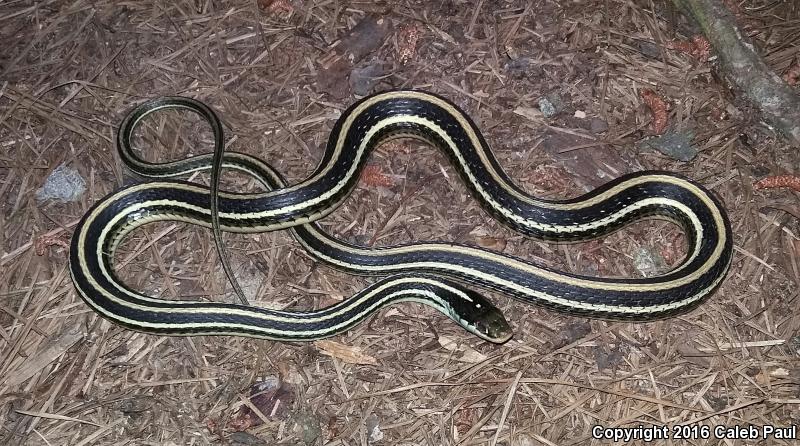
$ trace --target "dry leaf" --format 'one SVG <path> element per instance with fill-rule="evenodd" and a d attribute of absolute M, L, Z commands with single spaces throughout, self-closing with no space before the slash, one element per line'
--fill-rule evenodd
<path fill-rule="evenodd" d="M 334 357 L 341 360 L 346 363 L 364 365 L 377 365 L 377 359 L 362 352 L 361 348 L 355 346 L 351 346 L 328 340 L 318 340 L 313 343 L 323 354 Z"/>
<path fill-rule="evenodd" d="M 412 24 L 401 27 L 398 34 L 398 58 L 401 64 L 405 64 L 412 59 L 413 59 L 416 53 L 417 43 L 419 38 L 422 33 L 422 29 L 416 24 Z"/>
<path fill-rule="evenodd" d="M 793 175 L 777 175 L 775 176 L 770 176 L 757 181 L 754 185 L 754 189 L 786 188 L 790 188 L 796 191 L 800 192 L 800 177 Z"/>
<path fill-rule="evenodd" d="M 504 251 L 507 245 L 506 239 L 500 237 L 484 236 L 476 237 L 476 241 L 477 245 L 483 248 L 498 252 Z"/>
<path fill-rule="evenodd" d="M 758 383 L 764 385 L 769 385 L 773 381 L 777 379 L 787 378 L 791 375 L 788 370 L 784 368 L 776 368 L 774 369 L 760 372 L 756 377 Z"/>
<path fill-rule="evenodd" d="M 471 347 L 458 341 L 454 338 L 444 335 L 440 335 L 437 340 L 443 348 L 454 353 L 460 353 L 460 356 L 455 357 L 458 361 L 469 363 L 476 363 L 481 362 L 487 359 L 487 356 L 475 350 Z"/>
<path fill-rule="evenodd" d="M 294 10 L 294 8 L 288 0 L 259 0 L 258 4 L 261 9 L 271 14 L 279 14 L 285 12 L 291 14 Z"/>
<path fill-rule="evenodd" d="M 3 384 L 10 387 L 14 387 L 24 382 L 49 365 L 53 363 L 70 348 L 86 336 L 79 326 L 72 326 L 64 330 L 56 337 L 43 342 L 37 352 L 26 358 L 27 360 L 21 363 L 18 368 L 9 372 L 6 376 Z"/>
<path fill-rule="evenodd" d="M 690 55 L 701 61 L 707 61 L 710 54 L 711 46 L 708 40 L 703 35 L 696 35 L 692 37 L 690 41 L 685 41 L 671 42 L 667 44 L 668 48 L 677 50 Z"/>
<path fill-rule="evenodd" d="M 392 22 L 389 18 L 379 17 L 368 15 L 359 22 L 349 31 L 341 39 L 336 48 L 337 53 L 344 55 L 347 60 L 353 63 L 356 63 L 373 53 L 380 48 L 390 31 L 392 26 Z"/>
<path fill-rule="evenodd" d="M 649 107 L 653 116 L 653 129 L 656 134 L 662 134 L 667 127 L 668 115 L 668 108 L 666 102 L 652 90 L 648 89 L 643 89 L 641 92 L 641 96 L 643 100 Z"/>
<path fill-rule="evenodd" d="M 255 383 L 250 387 L 248 399 L 250 404 L 243 404 L 228 424 L 228 428 L 240 432 L 263 424 L 262 415 L 268 419 L 281 419 L 287 416 L 295 398 L 292 388 L 283 384 L 277 379 L 267 379 Z M 254 408 L 262 414 L 255 413 Z"/>
<path fill-rule="evenodd" d="M 360 177 L 361 183 L 365 185 L 374 187 L 378 186 L 387 187 L 394 186 L 395 184 L 394 180 L 389 176 L 383 173 L 380 166 L 376 165 L 366 165 L 363 170 Z"/>
<path fill-rule="evenodd" d="M 43 256 L 46 252 L 48 247 L 53 246 L 57 246 L 69 251 L 70 246 L 68 241 L 66 239 L 66 235 L 61 234 L 59 235 L 51 235 L 53 236 L 44 235 L 36 238 L 34 245 L 35 254 L 38 256 Z"/>
<path fill-rule="evenodd" d="M 518 107 L 514 109 L 514 113 L 535 122 L 541 122 L 543 117 L 542 113 L 539 109 L 531 107 Z"/>
<path fill-rule="evenodd" d="M 784 76 L 784 79 L 788 85 L 793 86 L 797 85 L 800 80 L 800 60 L 795 60 L 794 64 L 792 65 Z"/>

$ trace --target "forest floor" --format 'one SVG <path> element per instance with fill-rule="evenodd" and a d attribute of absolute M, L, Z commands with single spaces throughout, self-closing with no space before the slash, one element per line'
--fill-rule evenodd
<path fill-rule="evenodd" d="M 593 438 L 592 427 L 693 426 L 697 435 L 710 428 L 710 438 L 693 444 L 742 444 L 715 437 L 714 427 L 744 425 L 787 427 L 800 423 L 800 314 L 796 314 L 800 274 L 799 194 L 784 190 L 754 191 L 753 182 L 772 174 L 796 173 L 800 154 L 776 137 L 729 87 L 693 28 L 664 1 L 582 0 L 390 2 L 325 0 L 191 1 L 11 1 L 0 2 L 0 347 L 0 444 L 53 445 L 274 445 L 574 445 L 610 443 Z M 88 208 L 109 192 L 136 181 L 116 156 L 116 129 L 127 112 L 150 97 L 189 95 L 212 106 L 224 120 L 228 150 L 250 153 L 268 161 L 292 183 L 305 179 L 319 162 L 334 121 L 360 96 L 395 88 L 425 89 L 453 100 L 476 121 L 509 177 L 526 192 L 548 199 L 574 197 L 624 173 L 648 168 L 674 171 L 701 182 L 720 198 L 730 215 L 735 237 L 734 259 L 727 280 L 709 300 L 689 314 L 651 323 L 606 322 L 561 314 L 487 292 L 515 329 L 514 339 L 500 346 L 482 342 L 427 306 L 404 304 L 385 309 L 351 331 L 320 343 L 282 343 L 238 337 L 164 337 L 131 331 L 101 319 L 75 293 L 67 266 L 71 232 Z M 481 246 L 576 274 L 634 277 L 663 272 L 682 261 L 688 244 L 679 226 L 658 219 L 639 222 L 597 241 L 560 245 L 525 238 L 496 222 L 477 205 L 442 152 L 414 140 L 397 140 L 379 147 L 355 192 L 321 226 L 355 245 L 386 246 L 412 241 L 442 240 Z M 224 240 L 239 281 L 254 305 L 286 309 L 323 308 L 353 294 L 375 279 L 350 276 L 313 261 L 286 231 L 253 235 L 226 234 Z M 164 221 L 137 229 L 125 239 L 116 257 L 118 273 L 129 286 L 162 298 L 234 301 L 207 229 Z M 795 2 L 737 1 L 736 18 L 777 74 L 784 76 L 800 56 L 800 6 Z M 210 128 L 190 113 L 161 112 L 147 119 L 136 140 L 145 159 L 163 161 L 211 151 Z M 56 173 L 76 194 L 64 201 L 38 193 Z M 225 171 L 223 189 L 259 191 L 252 178 Z M 654 148 L 681 148 L 677 159 Z M 672 437 L 652 444 L 686 444 Z"/>

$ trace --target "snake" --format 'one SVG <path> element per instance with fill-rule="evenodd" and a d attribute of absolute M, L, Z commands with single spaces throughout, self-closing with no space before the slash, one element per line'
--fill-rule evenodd
<path fill-rule="evenodd" d="M 415 90 L 393 90 L 364 97 L 347 108 L 334 123 L 322 157 L 308 178 L 291 185 L 271 166 L 256 156 L 232 151 L 221 154 L 223 127 L 215 112 L 203 102 L 188 97 L 170 96 L 153 99 L 134 108 L 124 119 L 117 134 L 117 148 L 123 163 L 132 171 L 148 180 L 113 191 L 90 207 L 74 230 L 70 251 L 70 273 L 78 294 L 97 314 L 128 329 L 164 335 L 234 335 L 284 341 L 305 341 L 329 337 L 347 331 L 383 307 L 408 300 L 432 307 L 480 338 L 495 343 L 506 342 L 514 333 L 502 312 L 475 287 L 577 317 L 647 322 L 686 313 L 704 302 L 721 285 L 732 263 L 733 241 L 729 218 L 719 199 L 702 184 L 673 172 L 650 170 L 624 174 L 578 197 L 563 199 L 537 199 L 513 182 L 501 166 L 475 122 L 455 103 L 437 94 Z M 473 197 L 496 219 L 524 236 L 554 242 L 577 242 L 605 236 L 635 221 L 654 218 L 667 220 L 681 226 L 687 241 L 686 256 L 677 266 L 659 275 L 643 277 L 595 277 L 560 270 L 505 253 L 461 243 L 428 241 L 381 247 L 364 247 L 346 242 L 325 231 L 315 222 L 333 212 L 354 190 L 370 153 L 381 144 L 394 138 L 414 138 L 440 149 L 450 160 Z M 251 233 L 287 230 L 314 259 L 353 274 L 381 276 L 379 280 L 358 293 L 327 308 L 311 311 L 276 310 L 235 303 L 168 299 L 146 295 L 126 285 L 114 270 L 114 255 L 120 242 L 135 228 L 158 221 L 180 221 L 224 232 Z M 211 124 L 216 151 L 158 164 L 141 158 L 130 140 L 146 115 L 169 108 L 192 111 Z M 176 179 L 199 170 L 233 169 L 254 177 L 265 189 L 257 192 L 217 191 L 212 177 L 212 187 Z"/>

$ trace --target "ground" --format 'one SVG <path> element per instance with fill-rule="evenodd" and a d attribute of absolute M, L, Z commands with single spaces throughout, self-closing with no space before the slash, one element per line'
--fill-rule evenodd
<path fill-rule="evenodd" d="M 0 444 L 121 444 L 532 445 L 609 444 L 592 438 L 592 427 L 694 426 L 699 436 L 704 426 L 769 425 L 788 427 L 800 423 L 800 317 L 794 313 L 800 276 L 798 223 L 788 210 L 796 212 L 797 194 L 785 190 L 753 191 L 753 182 L 769 174 L 795 173 L 799 154 L 771 132 L 727 84 L 689 24 L 664 1 L 403 1 L 396 3 L 329 0 L 122 2 L 7 1 L 0 4 L 0 310 Z M 622 173 L 647 168 L 677 171 L 706 185 L 721 199 L 730 215 L 736 239 L 733 264 L 727 280 L 708 302 L 689 314 L 653 323 L 606 322 L 564 315 L 488 293 L 514 326 L 515 338 L 501 347 L 480 341 L 429 308 L 408 303 L 383 310 L 360 326 L 325 343 L 283 343 L 232 337 L 162 337 L 134 332 L 101 320 L 75 293 L 68 272 L 67 245 L 74 226 L 91 204 L 118 187 L 136 181 L 116 156 L 115 131 L 128 110 L 147 99 L 167 95 L 189 95 L 210 104 L 223 118 L 229 149 L 258 155 L 295 183 L 313 172 L 335 119 L 360 96 L 394 87 L 429 90 L 451 99 L 474 117 L 510 177 L 525 191 L 546 198 L 573 197 Z M 575 273 L 633 277 L 679 263 L 687 247 L 679 227 L 664 221 L 643 221 L 598 241 L 563 246 L 527 239 L 500 225 L 478 207 L 443 154 L 413 140 L 398 140 L 380 147 L 356 192 L 321 225 L 338 236 L 361 245 L 386 246 L 409 241 L 444 240 L 480 245 Z M 280 233 L 224 237 L 237 276 L 254 305 L 297 309 L 322 308 L 357 292 L 373 279 L 349 276 L 313 261 L 288 234 Z M 164 298 L 233 300 L 208 231 L 179 223 L 160 223 L 132 232 L 117 254 L 117 269 L 130 286 Z M 736 3 L 738 22 L 780 76 L 790 70 L 800 51 L 800 7 L 792 2 L 745 1 Z M 190 114 L 163 112 L 148 121 L 136 140 L 146 159 L 164 161 L 211 150 L 210 130 Z M 698 154 L 682 162 L 651 148 L 662 125 L 673 145 Z M 56 172 L 77 195 L 60 199 L 36 194 Z M 259 190 L 250 178 L 226 171 L 224 188 Z M 689 443 L 734 445 L 742 441 L 716 439 Z M 675 438 L 653 444 L 684 444 Z"/>

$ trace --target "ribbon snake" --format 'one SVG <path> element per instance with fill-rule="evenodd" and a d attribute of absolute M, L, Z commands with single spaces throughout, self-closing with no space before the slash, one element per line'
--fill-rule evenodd
<path fill-rule="evenodd" d="M 116 190 L 95 204 L 76 227 L 70 249 L 70 272 L 79 295 L 95 312 L 122 326 L 141 331 L 171 335 L 238 335 L 280 340 L 309 340 L 330 336 L 349 329 L 380 308 L 399 301 L 416 301 L 432 306 L 474 334 L 495 343 L 509 340 L 512 330 L 498 309 L 469 286 L 475 286 L 573 315 L 607 319 L 645 321 L 667 317 L 692 310 L 714 292 L 726 276 L 733 254 L 730 222 L 718 199 L 700 184 L 673 173 L 653 171 L 626 174 L 582 196 L 561 200 L 536 199 L 514 184 L 500 166 L 476 125 L 462 110 L 448 100 L 430 93 L 408 90 L 373 94 L 350 106 L 335 123 L 321 161 L 309 178 L 289 186 L 271 166 L 253 156 L 234 152 L 222 153 L 222 125 L 212 110 L 199 101 L 182 97 L 163 97 L 137 106 L 120 125 L 117 141 L 122 160 L 132 171 L 150 180 Z M 559 242 L 572 242 L 600 237 L 645 216 L 668 219 L 682 226 L 689 244 L 686 257 L 676 268 L 659 276 L 641 278 L 589 277 L 544 267 L 512 256 L 456 243 L 428 242 L 381 248 L 365 248 L 346 243 L 323 231 L 314 222 L 332 212 L 353 191 L 369 153 L 382 142 L 397 137 L 416 137 L 442 150 L 450 159 L 474 197 L 497 219 L 526 236 Z M 330 307 L 312 311 L 281 311 L 230 303 L 161 299 L 143 294 L 125 285 L 114 271 L 113 258 L 117 246 L 129 232 L 143 224 L 165 220 L 182 221 L 224 231 L 248 233 L 288 229 L 313 258 L 351 273 L 386 276 L 362 291 Z M 165 163 L 143 161 L 131 145 L 131 135 L 146 115 L 165 109 L 183 109 L 197 113 L 213 127 L 216 152 Z M 237 193 L 217 190 L 218 171 L 224 166 L 251 175 L 265 187 L 265 192 Z M 211 187 L 172 179 L 177 176 L 212 169 Z"/>

